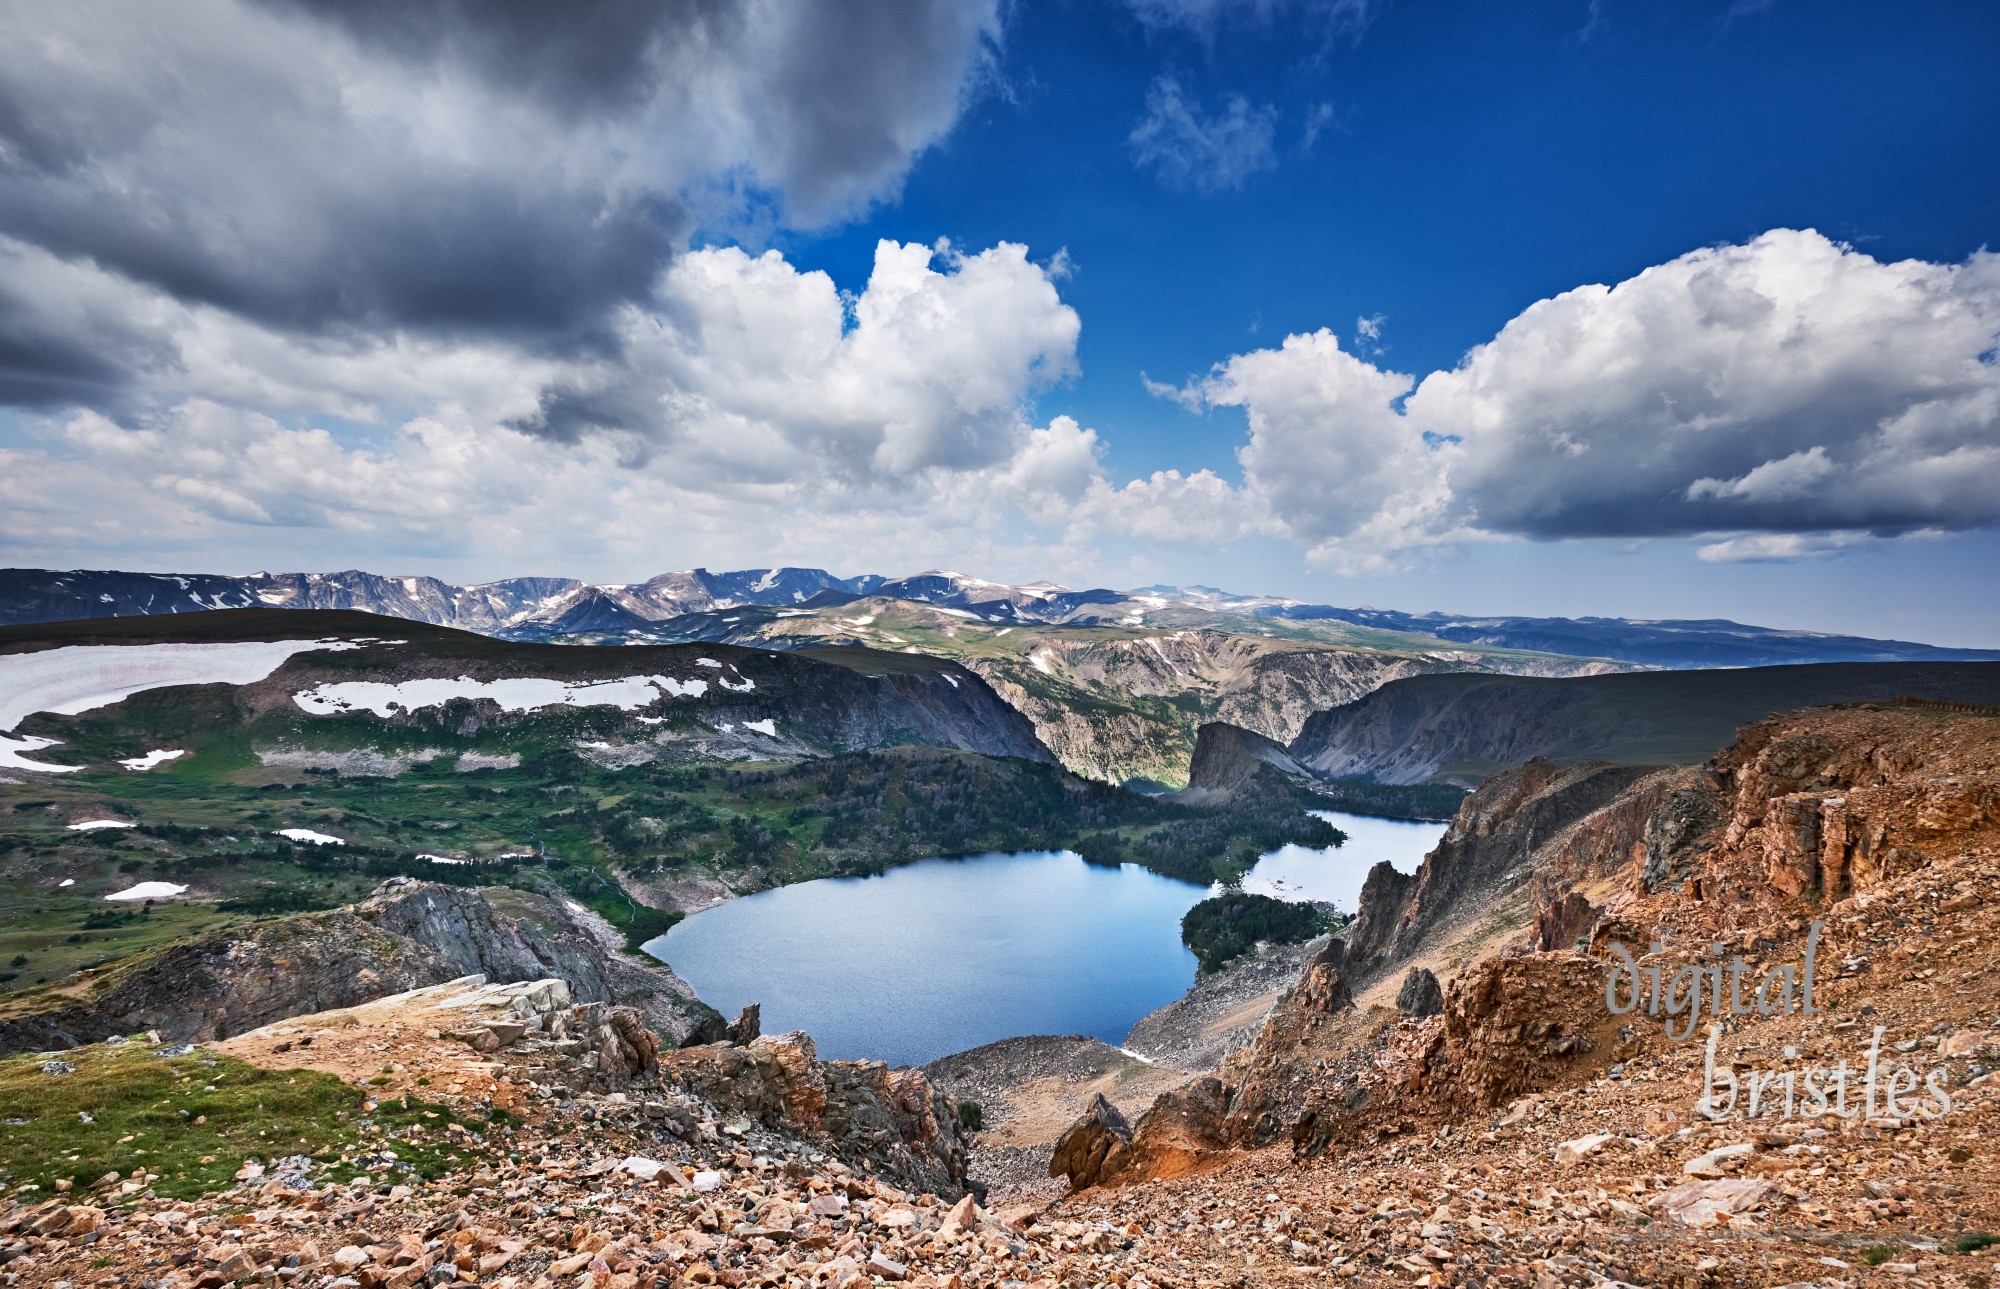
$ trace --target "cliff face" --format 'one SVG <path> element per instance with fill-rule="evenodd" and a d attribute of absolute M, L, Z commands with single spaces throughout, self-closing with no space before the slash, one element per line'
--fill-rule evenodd
<path fill-rule="evenodd" d="M 298 1015 L 354 1006 L 376 998 L 479 973 L 500 984 L 559 976 L 570 981 L 576 1002 L 632 1005 L 673 1042 L 720 1032 L 721 1019 L 664 965 L 646 966 L 608 952 L 560 902 L 521 892 L 506 892 L 499 907 L 478 890 L 393 879 L 363 903 L 348 909 L 271 919 L 167 946 L 104 969 L 79 992 L 53 989 L 18 995 L 0 1021 L 0 1053 L 67 1047 L 149 1029 L 178 1042 L 224 1038 Z"/>
<path fill-rule="evenodd" d="M 453 977 L 479 973 L 498 983 L 555 977 L 567 981 L 576 1002 L 627 1005 L 640 1009 L 650 1024 L 674 1043 L 718 1035 L 722 1017 L 698 999 L 693 989 L 664 964 L 626 956 L 609 946 L 585 920 L 559 900 L 510 888 L 468 888 L 392 879 L 355 910 L 357 915 L 376 928 L 431 950 Z"/>
<path fill-rule="evenodd" d="M 1706 759 L 1742 725 L 1780 711 L 1837 703 L 1889 701 L 1900 696 L 1989 704 L 2000 701 L 2000 663 L 1885 663 L 1800 665 L 1717 671 L 1659 672 L 1560 678 L 1501 677 L 1466 674 L 1423 676 L 1393 681 L 1356 702 L 1317 713 L 1305 722 L 1287 749 L 1303 764 L 1328 777 L 1371 777 L 1386 783 L 1417 783 L 1441 774 L 1466 783 L 1540 755 L 1563 765 L 1593 759 L 1622 763 L 1695 764 Z"/>
<path fill-rule="evenodd" d="M 1500 659 L 1476 653 L 1445 657 L 1319 647 L 1209 631 L 1189 630 L 1137 640 L 1080 641 L 1055 637 L 1039 642 L 1023 657 L 968 657 L 965 663 L 990 681 L 1003 698 L 1030 717 L 1041 740 L 1075 773 L 1118 781 L 1140 775 L 1175 787 L 1187 782 L 1189 756 L 1204 722 L 1223 722 L 1280 742 L 1293 738 L 1314 713 L 1348 703 L 1398 679 L 1465 668 L 1565 675 L 1601 670 L 1603 663 L 1555 659 Z"/>
<path fill-rule="evenodd" d="M 1188 787 L 1176 795 L 1176 799 L 1191 805 L 1212 805 L 1226 802 L 1247 787 L 1268 767 L 1280 773 L 1310 781 L 1312 776 L 1276 741 L 1255 732 L 1222 722 L 1210 722 L 1199 727 L 1190 766 Z"/>
<path fill-rule="evenodd" d="M 1371 869 L 1362 889 L 1356 921 L 1346 936 L 1348 971 L 1367 977 L 1402 962 L 1439 929 L 1466 912 L 1490 907 L 1501 893 L 1522 887 L 1535 869 L 1537 850 L 1562 840 L 1580 821 L 1606 808 L 1650 772 L 1644 768 L 1585 764 L 1565 769 L 1541 757 L 1491 778 L 1463 802 L 1448 831 L 1414 874 L 1402 874 L 1385 861 Z"/>

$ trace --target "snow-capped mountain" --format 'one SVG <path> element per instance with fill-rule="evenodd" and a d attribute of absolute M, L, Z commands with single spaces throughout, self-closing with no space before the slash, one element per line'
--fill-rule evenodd
<path fill-rule="evenodd" d="M 163 574 L 104 571 L 0 570 L 0 625 L 239 608 L 352 609 L 519 639 L 735 639 L 762 626 L 726 616 L 734 609 L 765 609 L 777 614 L 832 613 L 860 598 L 905 602 L 1000 628 L 1018 626 L 1152 630 L 1199 629 L 1267 636 L 1281 624 L 1348 624 L 1360 633 L 1394 633 L 1402 646 L 1465 645 L 1621 661 L 1674 669 L 1842 661 L 2000 660 L 2000 652 L 1760 627 L 1722 620 L 1644 621 L 1613 618 L 1472 617 L 1311 604 L 1283 597 L 1242 595 L 1207 586 L 1152 585 L 1131 590 L 1073 589 L 1049 581 L 1010 585 L 944 569 L 891 579 L 873 573 L 841 578 L 822 569 L 784 567 L 717 572 L 701 568 L 665 573 L 639 583 L 598 585 L 568 578 L 526 577 L 460 586 L 426 576 L 387 576 L 356 570 L 327 573 Z"/>

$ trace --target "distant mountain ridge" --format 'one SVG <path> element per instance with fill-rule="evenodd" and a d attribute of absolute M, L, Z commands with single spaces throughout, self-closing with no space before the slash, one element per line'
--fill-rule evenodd
<path fill-rule="evenodd" d="M 608 644 L 621 634 L 653 643 L 731 637 L 729 611 L 746 607 L 782 613 L 832 609 L 864 597 L 903 601 L 992 624 L 1219 629 L 1257 635 L 1256 623 L 1339 624 L 1433 642 L 1612 660 L 1669 670 L 1823 662 L 2000 660 L 2000 651 L 1769 628 L 1716 619 L 1647 621 L 1614 618 L 1476 617 L 1309 604 L 1279 597 L 1238 595 L 1207 586 L 1072 589 L 1049 581 L 1012 586 L 942 569 L 894 579 L 873 573 L 841 578 L 822 569 L 785 567 L 716 572 L 701 568 L 664 573 L 643 582 L 599 585 L 568 578 L 526 577 L 459 586 L 426 576 L 390 576 L 361 571 L 227 575 L 0 569 L 0 625 L 239 608 L 353 609 L 521 640 L 579 637 Z"/>
<path fill-rule="evenodd" d="M 1738 728 L 1773 713 L 1838 704 L 1890 702 L 1899 697 L 1984 705 L 2000 705 L 2000 664 L 1904 662 L 1791 665 L 1749 669 L 1657 671 L 1556 678 L 1449 673 L 1394 679 L 1356 701 L 1313 714 L 1284 751 L 1319 777 L 1368 779 L 1387 784 L 1417 784 L 1440 779 L 1469 785 L 1540 756 L 1562 766 L 1593 760 L 1617 764 L 1696 764 L 1730 741 Z"/>

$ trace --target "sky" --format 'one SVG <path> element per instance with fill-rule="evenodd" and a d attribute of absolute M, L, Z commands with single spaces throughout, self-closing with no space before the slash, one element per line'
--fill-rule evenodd
<path fill-rule="evenodd" d="M 2000 263 L 1996 7 L 1711 0 L 1426 5 L 1369 0 L 712 0 L 682 5 L 596 0 L 559 7 L 494 0 L 0 0 L 0 564 L 215 572 L 356 567 L 469 581 L 536 573 L 631 581 L 671 568 L 795 564 L 897 575 L 940 566 L 997 579 L 1095 584 L 1199 583 L 1338 604 L 1474 613 L 1711 617 L 1965 645 L 2000 646 Z"/>

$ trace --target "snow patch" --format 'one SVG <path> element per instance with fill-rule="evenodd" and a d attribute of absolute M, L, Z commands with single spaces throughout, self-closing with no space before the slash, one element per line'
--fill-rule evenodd
<path fill-rule="evenodd" d="M 696 658 L 697 665 L 715 669 L 720 669 L 723 665 L 715 659 L 704 657 Z"/>
<path fill-rule="evenodd" d="M 1030 663 L 1045 675 L 1054 675 L 1049 662 L 1053 656 L 1049 650 L 1043 649 L 1032 653 L 1029 658 Z"/>
<path fill-rule="evenodd" d="M 344 651 L 362 647 L 346 640 L 291 640 L 224 643 L 167 643 L 143 645 L 69 646 L 35 652 L 0 655 L 0 731 L 15 730 L 27 715 L 38 712 L 71 715 L 120 702 L 135 693 L 168 686 L 217 683 L 243 685 L 262 681 L 295 654 L 313 651 Z M 29 763 L 26 768 L 50 769 Z"/>
<path fill-rule="evenodd" d="M 83 832 L 111 829 L 123 829 L 135 827 L 132 823 L 121 821 L 105 819 L 78 822 L 67 826 L 67 830 Z"/>
<path fill-rule="evenodd" d="M 300 843 L 320 846 L 329 845 L 345 845 L 344 839 L 303 828 L 276 830 L 278 835 Z"/>
<path fill-rule="evenodd" d="M 955 677 L 947 673 L 942 676 L 954 689 L 960 687 L 960 682 Z"/>
<path fill-rule="evenodd" d="M 425 853 L 420 853 L 415 856 L 417 860 L 435 864 L 458 865 L 469 865 L 472 861 L 461 858 L 455 858 Z"/>
<path fill-rule="evenodd" d="M 744 722 L 744 728 L 769 736 L 775 737 L 777 732 L 775 728 L 775 720 L 766 718 L 761 720 Z"/>
<path fill-rule="evenodd" d="M 139 757 L 120 759 L 117 763 L 126 769 L 137 772 L 147 771 L 158 765 L 187 755 L 186 750 L 152 750 Z"/>
<path fill-rule="evenodd" d="M 738 676 L 739 683 L 732 683 L 728 678 L 721 678 L 717 681 L 721 688 L 735 692 L 749 692 L 757 688 L 753 679 Z"/>
<path fill-rule="evenodd" d="M 856 618 L 846 619 L 841 619 L 848 624 L 855 626 L 867 626 L 872 624 L 876 619 L 877 615 L 870 613 Z"/>
<path fill-rule="evenodd" d="M 567 681 L 539 678 L 516 678 L 480 682 L 469 677 L 413 680 L 399 683 L 373 682 L 337 682 L 293 695 L 296 705 L 314 715 L 337 715 L 364 708 L 386 718 L 399 709 L 407 711 L 440 706 L 456 698 L 490 699 L 507 711 L 528 711 L 554 706 L 614 706 L 626 711 L 649 705 L 662 696 L 695 697 L 707 692 L 707 680 L 681 680 L 657 674 L 599 680 Z"/>
<path fill-rule="evenodd" d="M 140 883 L 125 890 L 103 896 L 106 901 L 123 901 L 171 898 L 179 896 L 189 888 L 185 885 L 179 885 L 167 882 L 153 881 Z"/>
<path fill-rule="evenodd" d="M 66 888 L 75 885 L 75 879 L 71 878 L 66 878 L 58 883 L 59 888 Z"/>
<path fill-rule="evenodd" d="M 55 773 L 77 772 L 86 767 L 54 764 L 29 760 L 20 754 L 60 745 L 60 741 L 36 736 L 11 736 L 0 733 L 0 768 Z"/>
<path fill-rule="evenodd" d="M 934 611 L 975 621 L 979 620 L 979 615 L 970 611 L 944 606 L 934 606 Z"/>

